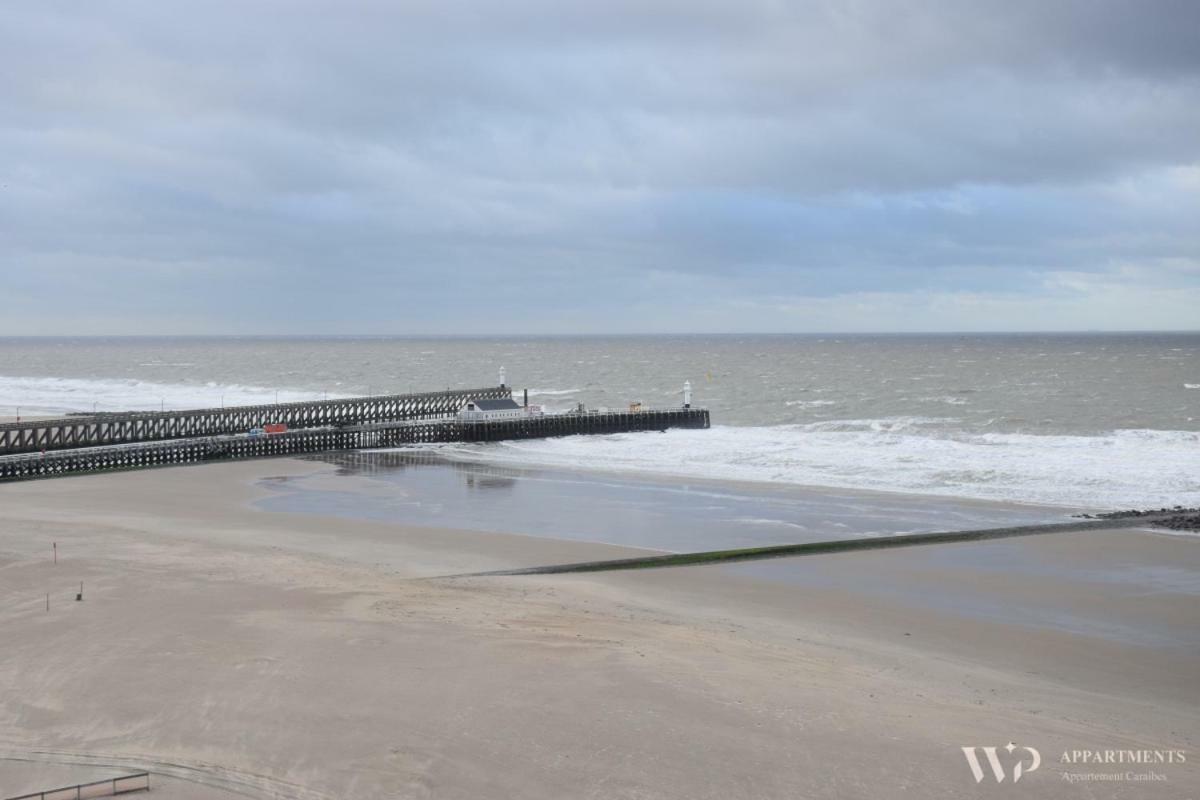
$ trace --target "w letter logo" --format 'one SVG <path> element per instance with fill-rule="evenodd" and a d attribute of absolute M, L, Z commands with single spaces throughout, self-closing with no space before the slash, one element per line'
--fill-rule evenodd
<path fill-rule="evenodd" d="M 978 751 L 982 751 L 997 783 L 1002 783 L 1005 779 L 1007 774 L 995 747 L 961 747 L 976 782 L 981 783 L 986 776 L 978 755 Z M 1041 760 L 1039 752 L 1035 749 L 1027 746 L 1019 748 L 1011 742 L 1003 748 L 1011 755 L 1018 749 L 1026 751 L 1031 757 L 1029 764 L 1025 765 L 1019 755 L 1012 769 L 1012 780 L 1015 784 L 1023 775 L 1034 771 L 1040 766 Z"/>

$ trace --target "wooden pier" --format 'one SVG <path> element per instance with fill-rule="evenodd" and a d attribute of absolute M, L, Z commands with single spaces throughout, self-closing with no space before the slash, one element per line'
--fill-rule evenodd
<path fill-rule="evenodd" d="M 407 419 L 357 424 L 320 424 L 276 434 L 249 436 L 243 431 L 212 436 L 169 438 L 163 436 L 157 441 L 135 441 L 101 446 L 66 446 L 42 452 L 0 456 L 0 482 L 36 479 L 97 472 L 180 465 L 234 459 L 297 455 L 321 452 L 393 447 L 423 443 L 486 442 L 583 434 L 606 434 L 641 431 L 664 431 L 669 428 L 709 428 L 709 410 L 697 408 L 674 408 L 536 415 L 513 419 L 466 422 L 447 416 L 436 419 Z M 304 403 L 285 406 L 265 406 L 243 418 L 260 425 L 280 418 L 269 409 L 292 408 L 295 420 L 317 421 L 322 413 L 321 409 L 300 410 Z M 446 393 L 407 396 L 445 403 L 442 415 L 452 414 L 450 396 L 461 398 L 508 396 L 508 390 L 502 387 L 478 392 Z M 397 404 L 394 408 L 407 409 L 406 413 L 423 413 L 426 407 Z M 328 401 L 342 404 L 347 411 L 360 408 L 355 401 Z M 178 412 L 179 419 L 188 419 L 193 412 Z M 365 405 L 358 413 L 366 417 L 371 413 Z"/>
<path fill-rule="evenodd" d="M 281 423 L 291 428 L 307 428 L 433 418 L 454 414 L 470 399 L 498 399 L 512 396 L 510 387 L 495 387 L 415 394 L 392 395 L 293 403 L 177 411 L 105 413 L 0 424 L 0 456 L 27 453 L 38 453 L 77 448 L 235 434 L 268 424 Z"/>

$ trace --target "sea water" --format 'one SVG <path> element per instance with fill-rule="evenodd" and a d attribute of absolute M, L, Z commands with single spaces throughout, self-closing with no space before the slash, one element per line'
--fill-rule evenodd
<path fill-rule="evenodd" d="M 602 472 L 832 487 L 1097 509 L 1135 506 L 1200 505 L 1200 334 L 806 335 L 445 338 L 333 337 L 0 339 L 0 416 L 229 405 L 493 385 L 503 365 L 513 387 L 554 412 L 576 406 L 625 408 L 632 401 L 654 406 L 680 405 L 683 381 L 694 384 L 694 403 L 712 409 L 712 430 L 585 437 L 440 448 L 442 458 L 473 463 L 582 469 Z"/>
<path fill-rule="evenodd" d="M 288 476 L 262 482 L 270 491 L 257 505 L 268 510 L 601 542 L 660 551 L 688 551 L 1058 521 L 1081 509 L 1200 504 L 1200 334 L 1105 334 L 1101 335 L 781 336 L 698 336 L 547 338 L 217 338 L 0 340 L 0 415 L 217 406 L 494 385 L 502 365 L 513 388 L 554 412 L 576 406 L 679 405 L 684 380 L 694 384 L 694 403 L 711 409 L 714 428 L 320 455 L 337 476 Z M 784 559 L 713 568 L 745 578 L 852 590 L 967 617 L 1058 629 L 1137 644 L 1198 648 L 1194 635 L 1164 620 L 1115 618 L 947 585 L 935 590 L 900 576 L 845 587 L 815 559 Z M 1093 585 L 1104 594 L 1200 594 L 1200 574 L 1163 563 L 1094 568 L 1084 563 L 1030 561 L 1017 540 L 923 550 L 921 565 L 944 572 L 998 570 L 1040 579 Z"/>

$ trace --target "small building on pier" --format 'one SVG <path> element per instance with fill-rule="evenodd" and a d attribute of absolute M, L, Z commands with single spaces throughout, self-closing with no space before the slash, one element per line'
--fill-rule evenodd
<path fill-rule="evenodd" d="M 527 409 L 523 407 L 510 398 L 502 398 L 500 399 L 473 399 L 467 402 L 458 413 L 458 419 L 465 421 L 486 421 L 517 418 L 524 416 L 529 413 Z"/>

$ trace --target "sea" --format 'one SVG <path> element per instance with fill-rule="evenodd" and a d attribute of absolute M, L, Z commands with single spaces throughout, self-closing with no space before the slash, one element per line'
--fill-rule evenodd
<path fill-rule="evenodd" d="M 1085 334 L 793 335 L 687 335 L 555 337 L 360 337 L 0 338 L 0 417 L 141 409 L 179 409 L 496 385 L 503 366 L 509 385 L 552 412 L 577 407 L 679 406 L 685 380 L 693 386 L 693 404 L 710 408 L 713 428 L 430 448 L 440 463 L 485 464 L 496 470 L 564 470 L 630 481 L 641 476 L 787 488 L 812 487 L 1080 509 L 1200 505 L 1200 333 Z"/>
<path fill-rule="evenodd" d="M 141 409 L 212 407 L 497 385 L 502 366 L 509 385 L 552 413 L 578 407 L 679 406 L 690 381 L 693 404 L 710 409 L 713 428 L 468 445 L 440 445 L 307 456 L 319 469 L 263 471 L 255 507 L 264 512 L 374 521 L 395 534 L 365 541 L 334 525 L 329 536 L 294 535 L 293 547 L 324 555 L 367 558 L 382 569 L 409 570 L 406 526 L 581 541 L 655 552 L 686 552 L 1064 521 L 1080 511 L 1200 505 L 1200 334 L 794 335 L 446 338 L 349 337 L 0 339 L 0 417 Z M 985 591 L 976 582 L 914 581 L 907 570 L 861 582 L 855 572 L 831 573 L 822 559 L 797 558 L 710 567 L 735 580 L 820 586 L 875 596 L 887 602 L 974 619 L 1063 631 L 1141 646 L 1200 649 L 1193 629 L 1171 618 L 1137 612 L 1147 594 L 1200 597 L 1200 571 L 1136 554 L 1112 562 L 1086 549 L 1044 550 L 1033 560 L 1019 538 L 923 549 L 914 564 L 941 574 L 1004 575 L 1024 581 L 1070 584 L 1131 601 L 1114 614 Z M 1122 535 L 1189 537 L 1198 534 L 1145 530 Z"/>

